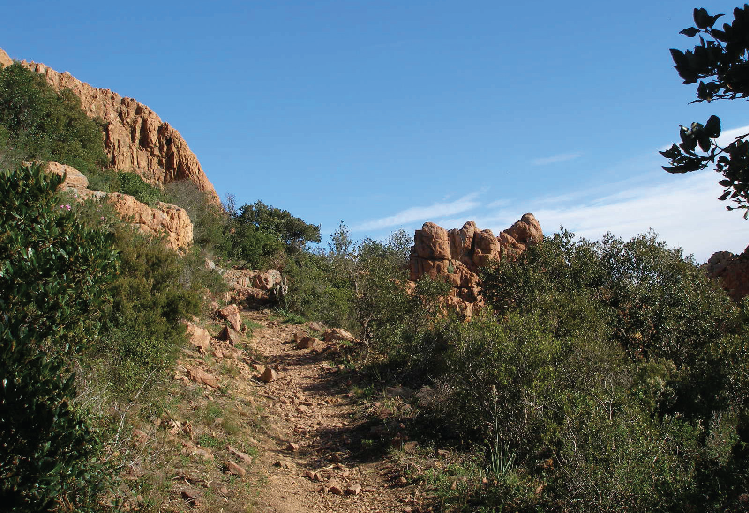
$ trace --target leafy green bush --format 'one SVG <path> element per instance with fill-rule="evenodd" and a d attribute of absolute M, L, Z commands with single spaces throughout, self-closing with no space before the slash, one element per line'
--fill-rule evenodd
<path fill-rule="evenodd" d="M 144 181 L 140 175 L 132 172 L 121 172 L 117 174 L 118 182 L 117 191 L 134 197 L 137 200 L 151 206 L 162 200 L 163 194 L 161 190 Z"/>
<path fill-rule="evenodd" d="M 103 478 L 92 474 L 97 468 L 95 460 L 99 445 L 86 420 L 70 404 L 75 395 L 74 379 L 69 364 L 79 350 L 96 344 L 102 303 L 107 300 L 106 286 L 117 269 L 111 236 L 103 232 L 87 230 L 78 225 L 68 205 L 59 205 L 55 191 L 63 179 L 56 175 L 46 175 L 39 166 L 0 173 L 0 338 L 0 500 L 7 511 L 49 511 L 63 498 L 81 511 L 92 502 Z"/>
<path fill-rule="evenodd" d="M 165 192 L 166 202 L 178 205 L 186 210 L 193 224 L 193 236 L 194 244 L 211 256 L 221 256 L 221 247 L 225 239 L 225 231 L 228 221 L 228 215 L 220 204 L 216 203 L 207 193 L 200 191 L 194 182 L 187 180 L 165 184 Z"/>
<path fill-rule="evenodd" d="M 565 231 L 529 249 L 517 260 L 494 264 L 483 273 L 485 295 L 496 312 L 466 323 L 445 322 L 432 336 L 444 343 L 444 370 L 435 381 L 444 394 L 433 410 L 458 438 L 487 442 L 487 465 L 497 485 L 483 489 L 469 508 L 500 508 L 511 511 L 542 510 L 630 511 L 739 510 L 749 481 L 746 370 L 749 365 L 745 305 L 738 309 L 695 265 L 648 234 L 626 242 L 610 236 L 597 243 L 576 239 Z"/>
<path fill-rule="evenodd" d="M 12 160 L 33 159 L 60 162 L 74 167 L 86 174 L 93 172 L 105 165 L 107 160 L 104 150 L 104 133 L 101 125 L 87 117 L 81 107 L 80 99 L 68 89 L 57 92 L 47 83 L 42 76 L 17 63 L 0 69 L 0 126 L 4 128 L 0 133 L 0 143 L 4 148 L 3 154 L 10 155 Z"/>
<path fill-rule="evenodd" d="M 115 246 L 119 251 L 121 271 L 111 287 L 113 301 L 103 338 L 108 342 L 98 348 L 98 356 L 104 358 L 110 371 L 113 391 L 125 397 L 131 396 L 140 390 L 148 390 L 162 379 L 164 371 L 171 367 L 178 351 L 184 342 L 185 327 L 180 323 L 182 319 L 200 312 L 200 291 L 204 284 L 186 274 L 180 256 L 157 239 L 146 236 L 127 226 L 116 228 Z"/>
<path fill-rule="evenodd" d="M 288 211 L 269 206 L 259 201 L 254 204 L 245 204 L 237 210 L 234 206 L 233 199 L 231 196 L 226 206 L 229 218 L 224 234 L 224 240 L 220 247 L 224 257 L 242 262 L 247 267 L 257 269 L 276 267 L 283 263 L 284 255 L 300 255 L 308 242 L 320 242 L 320 227 L 307 223 L 300 219 L 291 215 Z"/>

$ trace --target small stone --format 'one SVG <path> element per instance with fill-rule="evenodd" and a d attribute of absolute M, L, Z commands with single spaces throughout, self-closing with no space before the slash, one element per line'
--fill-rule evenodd
<path fill-rule="evenodd" d="M 301 349 L 320 350 L 323 346 L 323 342 L 319 339 L 312 337 L 305 336 L 299 337 L 296 343 L 296 348 Z"/>
<path fill-rule="evenodd" d="M 349 484 L 345 489 L 345 494 L 348 495 L 357 495 L 361 493 L 362 489 L 361 485 L 359 483 L 355 483 L 353 484 Z"/>
<path fill-rule="evenodd" d="M 299 449 L 300 448 L 298 444 L 291 442 L 289 442 L 286 447 L 285 450 L 292 452 L 297 452 Z"/>
<path fill-rule="evenodd" d="M 277 371 L 275 369 L 266 366 L 263 371 L 259 378 L 262 382 L 268 383 L 277 379 L 278 375 Z"/>
<path fill-rule="evenodd" d="M 246 474 L 246 470 L 239 465 L 229 460 L 226 464 L 227 469 L 230 474 L 236 475 L 243 478 Z"/>
<path fill-rule="evenodd" d="M 217 338 L 220 340 L 229 342 L 233 346 L 237 345 L 241 342 L 242 338 L 241 333 L 226 325 L 219 334 Z"/>
<path fill-rule="evenodd" d="M 133 439 L 138 445 L 144 445 L 148 440 L 148 435 L 144 432 L 138 429 L 134 429 L 132 433 Z"/>
<path fill-rule="evenodd" d="M 403 476 L 402 476 L 397 479 L 397 484 L 402 486 L 407 484 L 407 479 Z"/>
<path fill-rule="evenodd" d="M 187 369 L 188 374 L 190 379 L 200 384 L 204 384 L 213 388 L 218 388 L 218 382 L 216 377 L 206 372 L 199 368 L 195 367 Z"/>
<path fill-rule="evenodd" d="M 228 452 L 238 458 L 243 462 L 248 465 L 252 464 L 253 458 L 247 454 L 240 451 L 236 449 L 229 445 L 227 445 L 226 448 Z"/>
<path fill-rule="evenodd" d="M 194 488 L 185 488 L 180 491 L 181 498 L 192 506 L 196 507 L 200 505 L 201 492 Z"/>
<path fill-rule="evenodd" d="M 196 447 L 192 450 L 192 454 L 196 455 L 207 461 L 213 461 L 214 457 L 210 450 L 204 448 Z"/>
<path fill-rule="evenodd" d="M 337 495 L 342 495 L 344 494 L 344 490 L 340 483 L 336 482 L 338 481 L 331 480 L 329 483 L 327 491 L 330 493 Z"/>
<path fill-rule="evenodd" d="M 324 332 L 326 328 L 323 324 L 319 322 L 314 321 L 308 323 L 307 326 L 310 330 L 318 332 Z"/>

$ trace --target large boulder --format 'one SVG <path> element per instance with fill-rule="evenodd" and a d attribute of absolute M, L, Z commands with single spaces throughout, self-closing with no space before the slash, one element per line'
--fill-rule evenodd
<path fill-rule="evenodd" d="M 144 233 L 151 235 L 166 235 L 168 246 L 176 249 L 187 248 L 193 242 L 193 226 L 187 213 L 184 209 L 176 205 L 159 202 L 152 207 L 140 202 L 131 196 L 119 193 L 108 193 L 105 199 L 117 212 L 120 217 L 135 225 Z"/>

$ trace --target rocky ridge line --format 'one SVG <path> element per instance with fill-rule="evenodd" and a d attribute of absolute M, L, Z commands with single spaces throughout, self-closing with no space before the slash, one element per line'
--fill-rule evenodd
<path fill-rule="evenodd" d="M 105 149 L 109 159 L 109 166 L 119 171 L 135 172 L 148 182 L 157 185 L 186 180 L 194 182 L 200 190 L 207 192 L 215 201 L 220 202 L 217 193 L 205 174 L 197 158 L 177 130 L 167 123 L 148 107 L 131 98 L 123 97 L 108 89 L 96 88 L 77 79 L 67 72 L 60 73 L 42 64 L 22 60 L 19 64 L 42 75 L 51 86 L 57 90 L 68 88 L 81 99 L 82 107 L 89 117 L 104 120 Z M 5 52 L 0 48 L 0 67 L 14 63 Z"/>

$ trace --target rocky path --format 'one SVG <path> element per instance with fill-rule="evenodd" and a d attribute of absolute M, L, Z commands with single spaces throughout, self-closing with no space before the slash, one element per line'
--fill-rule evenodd
<path fill-rule="evenodd" d="M 253 511 L 270 512 L 400 512 L 417 511 L 404 481 L 387 461 L 377 458 L 367 462 L 360 457 L 361 434 L 368 432 L 359 414 L 362 407 L 350 393 L 350 379 L 333 362 L 334 354 L 327 344 L 311 349 L 298 349 L 293 335 L 305 333 L 305 326 L 282 324 L 259 312 L 243 311 L 243 318 L 261 326 L 253 331 L 252 344 L 259 360 L 278 371 L 275 379 L 259 386 L 258 394 L 266 401 L 263 418 L 268 434 L 261 442 L 262 450 L 248 477 L 258 481 L 258 497 Z"/>

